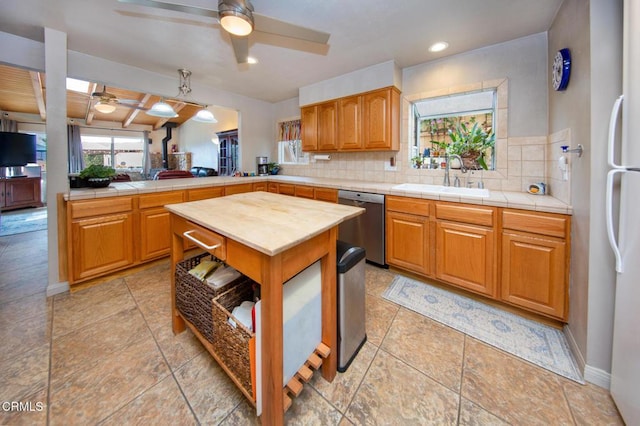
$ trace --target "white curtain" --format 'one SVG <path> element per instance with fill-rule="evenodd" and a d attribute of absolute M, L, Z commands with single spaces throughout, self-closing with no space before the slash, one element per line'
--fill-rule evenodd
<path fill-rule="evenodd" d="M 18 125 L 17 121 L 8 119 L 9 118 L 1 118 L 0 121 L 0 131 L 7 132 L 18 132 Z"/>
<path fill-rule="evenodd" d="M 150 131 L 143 131 L 143 158 L 142 162 L 143 168 L 142 175 L 143 173 L 143 179 L 150 179 L 150 170 L 151 168 L 149 152 L 149 145 L 150 141 L 149 136 Z"/>
<path fill-rule="evenodd" d="M 77 173 L 84 169 L 84 162 L 81 138 L 80 127 L 76 125 L 67 125 L 68 147 L 68 165 L 70 173 Z"/>

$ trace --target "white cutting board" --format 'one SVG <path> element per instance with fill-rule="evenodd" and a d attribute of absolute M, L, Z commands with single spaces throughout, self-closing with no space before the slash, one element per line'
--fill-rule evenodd
<path fill-rule="evenodd" d="M 303 365 L 321 341 L 321 272 L 320 261 L 317 261 L 284 284 L 283 291 L 283 384 L 283 388 Z M 261 415 L 261 391 L 262 382 L 261 349 L 262 335 L 259 320 L 261 316 L 261 300 L 255 305 L 256 331 L 256 403 L 257 415 Z"/>

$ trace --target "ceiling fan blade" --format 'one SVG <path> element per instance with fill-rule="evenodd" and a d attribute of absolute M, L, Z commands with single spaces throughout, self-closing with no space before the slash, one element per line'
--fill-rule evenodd
<path fill-rule="evenodd" d="M 230 37 L 236 58 L 238 64 L 243 64 L 248 62 L 249 49 L 248 40 L 248 36 L 235 36 L 230 34 Z"/>
<path fill-rule="evenodd" d="M 197 7 L 164 2 L 153 0 L 117 0 L 122 3 L 127 3 L 150 7 L 167 10 L 175 11 L 207 17 L 210 17 L 215 19 L 219 19 L 219 15 L 217 10 L 208 9 Z"/>
<path fill-rule="evenodd" d="M 279 20 L 262 15 L 254 13 L 254 29 L 261 32 L 313 42 L 321 44 L 325 44 L 329 41 L 330 34 L 325 32 L 318 31 Z"/>

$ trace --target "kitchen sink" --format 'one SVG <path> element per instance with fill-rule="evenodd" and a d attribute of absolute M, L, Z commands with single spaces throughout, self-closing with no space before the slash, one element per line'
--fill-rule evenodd
<path fill-rule="evenodd" d="M 392 187 L 393 190 L 420 192 L 434 194 L 457 195 L 469 197 L 477 197 L 482 198 L 489 197 L 490 193 L 488 189 L 484 188 L 474 188 L 458 187 L 438 185 L 424 184 L 404 183 Z"/>

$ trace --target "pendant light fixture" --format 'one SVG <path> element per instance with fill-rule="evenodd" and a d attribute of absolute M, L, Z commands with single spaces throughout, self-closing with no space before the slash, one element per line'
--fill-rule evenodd
<path fill-rule="evenodd" d="M 249 0 L 219 0 L 218 7 L 218 11 L 221 25 L 228 33 L 238 36 L 248 36 L 254 29 L 253 6 Z"/>
<path fill-rule="evenodd" d="M 191 119 L 194 121 L 202 123 L 216 123 L 218 122 L 215 118 L 212 112 L 207 109 L 206 110 L 206 107 L 197 112 L 197 114 Z"/>
<path fill-rule="evenodd" d="M 156 103 L 145 113 L 149 115 L 164 118 L 174 118 L 178 116 L 172 106 L 165 102 L 164 97 L 158 102 Z M 180 84 L 178 88 L 179 92 L 177 99 L 183 98 L 191 93 L 190 81 L 191 71 L 184 69 L 178 69 Z M 202 108 L 192 119 L 197 122 L 206 123 L 217 123 L 217 121 L 212 113 L 200 104 L 189 102 L 191 104 Z"/>
<path fill-rule="evenodd" d="M 101 113 L 105 114 L 109 114 L 114 112 L 116 110 L 116 106 L 112 104 L 100 101 L 95 104 L 94 109 Z"/>
<path fill-rule="evenodd" d="M 164 101 L 164 97 L 160 101 L 155 103 L 146 113 L 148 115 L 164 118 L 173 118 L 178 117 L 178 114 L 174 111 L 173 107 Z"/>

